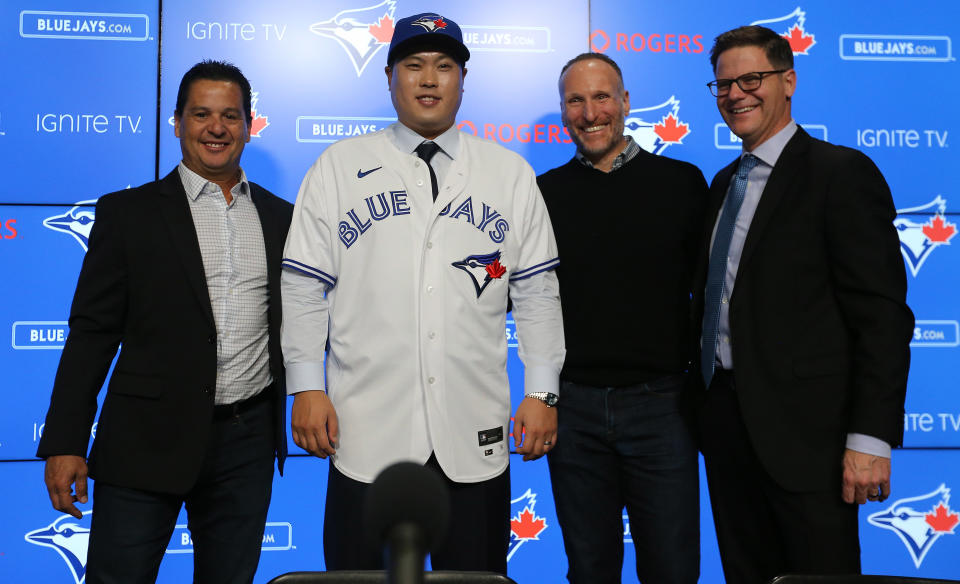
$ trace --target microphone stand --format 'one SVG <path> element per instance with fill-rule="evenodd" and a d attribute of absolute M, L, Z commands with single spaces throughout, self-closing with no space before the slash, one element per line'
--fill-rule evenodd
<path fill-rule="evenodd" d="M 387 562 L 387 584 L 424 584 L 425 547 L 424 543 L 423 530 L 413 522 L 406 521 L 398 524 L 390 530 L 385 549 Z"/>

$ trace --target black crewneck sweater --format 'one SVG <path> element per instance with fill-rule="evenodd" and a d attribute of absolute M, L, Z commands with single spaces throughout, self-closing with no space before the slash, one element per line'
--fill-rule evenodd
<path fill-rule="evenodd" d="M 561 379 L 601 387 L 616 387 L 642 383 L 657 377 L 686 370 L 690 359 L 689 324 L 690 293 L 696 255 L 700 244 L 708 190 L 700 169 L 688 163 L 642 152 L 611 174 L 587 167 L 575 159 L 538 177 L 538 184 L 546 202 L 557 239 L 560 261 L 558 271 L 567 353 Z"/>

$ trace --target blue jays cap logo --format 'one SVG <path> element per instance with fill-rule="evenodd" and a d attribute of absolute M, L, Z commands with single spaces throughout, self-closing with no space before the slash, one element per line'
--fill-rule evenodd
<path fill-rule="evenodd" d="M 793 12 L 781 17 L 754 21 L 750 24 L 765 26 L 777 32 L 789 42 L 794 55 L 808 55 L 811 47 L 816 44 L 815 35 L 806 33 L 805 27 L 806 13 L 798 6 Z"/>
<path fill-rule="evenodd" d="M 946 220 L 945 212 L 946 201 L 939 194 L 935 199 L 925 205 L 897 210 L 897 216 L 894 221 L 900 240 L 902 253 L 913 276 L 916 277 L 919 271 L 931 253 L 939 246 L 949 245 L 950 240 L 958 233 L 956 223 L 952 223 Z"/>
<path fill-rule="evenodd" d="M 62 515 L 48 526 L 26 533 L 24 539 L 29 543 L 50 548 L 56 551 L 66 563 L 77 584 L 81 584 L 85 579 L 86 563 L 92 511 L 84 511 L 80 520 L 68 515 Z"/>
<path fill-rule="evenodd" d="M 372 6 L 340 11 L 330 19 L 312 24 L 309 30 L 315 34 L 336 40 L 351 59 L 358 77 L 360 77 L 366 67 L 379 50 L 390 43 L 394 30 L 395 0 L 385 0 Z"/>
<path fill-rule="evenodd" d="M 419 26 L 428 32 L 432 32 L 446 28 L 447 24 L 444 20 L 442 16 L 438 16 L 434 17 L 423 17 L 410 24 L 414 26 Z"/>
<path fill-rule="evenodd" d="M 536 495 L 529 487 L 524 494 L 515 499 L 511 500 L 511 533 L 508 551 L 507 560 L 509 561 L 519 548 L 528 541 L 539 540 L 539 536 L 548 526 L 544 517 L 539 516 L 535 513 Z"/>
<path fill-rule="evenodd" d="M 49 217 L 43 220 L 43 225 L 50 229 L 71 235 L 87 252 L 89 236 L 95 220 L 95 209 L 96 199 L 79 202 L 66 213 Z"/>
<path fill-rule="evenodd" d="M 681 122 L 679 116 L 679 101 L 672 95 L 668 100 L 658 105 L 643 108 L 631 109 L 624 123 L 624 132 L 629 135 L 645 150 L 653 154 L 661 154 L 670 144 L 682 144 L 682 139 L 690 133 L 689 125 Z"/>
<path fill-rule="evenodd" d="M 451 265 L 466 272 L 470 277 L 474 285 L 478 299 L 490 282 L 495 279 L 500 279 L 506 272 L 506 268 L 500 263 L 501 251 L 498 250 L 492 253 L 471 255 L 459 261 L 451 263 Z"/>
<path fill-rule="evenodd" d="M 893 531 L 902 541 L 914 562 L 918 569 L 930 549 L 941 536 L 954 534 L 954 529 L 960 521 L 960 515 L 949 508 L 950 489 L 942 484 L 934 491 L 924 495 L 897 500 L 885 510 L 871 514 L 867 521 L 872 525 Z"/>

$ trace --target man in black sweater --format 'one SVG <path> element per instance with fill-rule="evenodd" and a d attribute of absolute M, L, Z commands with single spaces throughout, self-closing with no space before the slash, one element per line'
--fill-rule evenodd
<path fill-rule="evenodd" d="M 587 52 L 569 61 L 560 74 L 559 86 L 563 121 L 578 149 L 572 161 L 537 178 L 554 226 L 562 263 L 559 274 L 567 355 L 561 378 L 558 439 L 548 458 L 556 506 L 569 564 L 569 582 L 616 583 L 621 581 L 624 536 L 623 511 L 625 506 L 636 552 L 637 576 L 644 584 L 697 582 L 699 571 L 699 501 L 697 452 L 684 415 L 682 396 L 689 359 L 688 320 L 693 269 L 701 235 L 708 185 L 696 166 L 647 153 L 623 131 L 630 105 L 618 65 L 605 55 Z"/>

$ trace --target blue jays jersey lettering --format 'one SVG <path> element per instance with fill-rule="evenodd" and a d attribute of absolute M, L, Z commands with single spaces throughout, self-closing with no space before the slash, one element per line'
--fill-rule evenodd
<path fill-rule="evenodd" d="M 367 196 L 364 200 L 365 208 L 361 208 L 360 213 L 366 212 L 362 219 L 358 214 L 357 208 L 351 208 L 346 214 L 346 218 L 340 221 L 337 228 L 340 240 L 347 249 L 373 225 L 373 221 L 381 221 L 389 217 L 409 215 L 411 211 L 407 198 L 407 193 L 401 190 Z"/>
<path fill-rule="evenodd" d="M 448 216 L 453 219 L 461 219 L 474 226 L 482 232 L 487 230 L 488 225 L 493 228 L 486 232 L 494 243 L 500 243 L 504 241 L 506 234 L 509 229 L 509 223 L 505 218 L 501 217 L 500 213 L 484 202 L 481 202 L 481 213 L 479 221 L 475 221 L 472 197 L 468 197 L 451 213 L 451 204 L 446 205 L 440 212 L 440 216 Z"/>
<path fill-rule="evenodd" d="M 339 471 L 356 480 L 369 482 L 387 465 L 398 460 L 426 460 L 433 451 L 447 475 L 460 482 L 477 482 L 497 476 L 507 467 L 508 442 L 478 445 L 477 432 L 500 428 L 506 435 L 511 415 L 505 327 L 509 282 L 554 268 L 558 262 L 555 239 L 532 169 L 520 156 L 493 143 L 460 133 L 458 149 L 433 199 L 429 167 L 413 153 L 399 150 L 390 129 L 343 140 L 330 145 L 308 172 L 300 189 L 284 256 L 284 265 L 327 283 L 329 343 L 325 372 L 328 393 L 340 419 L 340 441 L 334 461 Z M 358 179 L 358 169 L 382 168 Z"/>
<path fill-rule="evenodd" d="M 349 248 L 378 221 L 412 213 L 406 190 L 392 190 L 370 195 L 363 199 L 363 203 L 349 209 L 337 225 L 337 231 L 341 242 L 345 247 Z M 439 216 L 461 221 L 473 226 L 481 232 L 485 232 L 493 243 L 502 243 L 510 228 L 509 221 L 487 203 L 481 202 L 480 213 L 475 216 L 472 198 L 468 196 L 465 200 L 456 204 L 456 208 L 451 212 L 452 203 L 446 206 L 439 212 Z"/>

